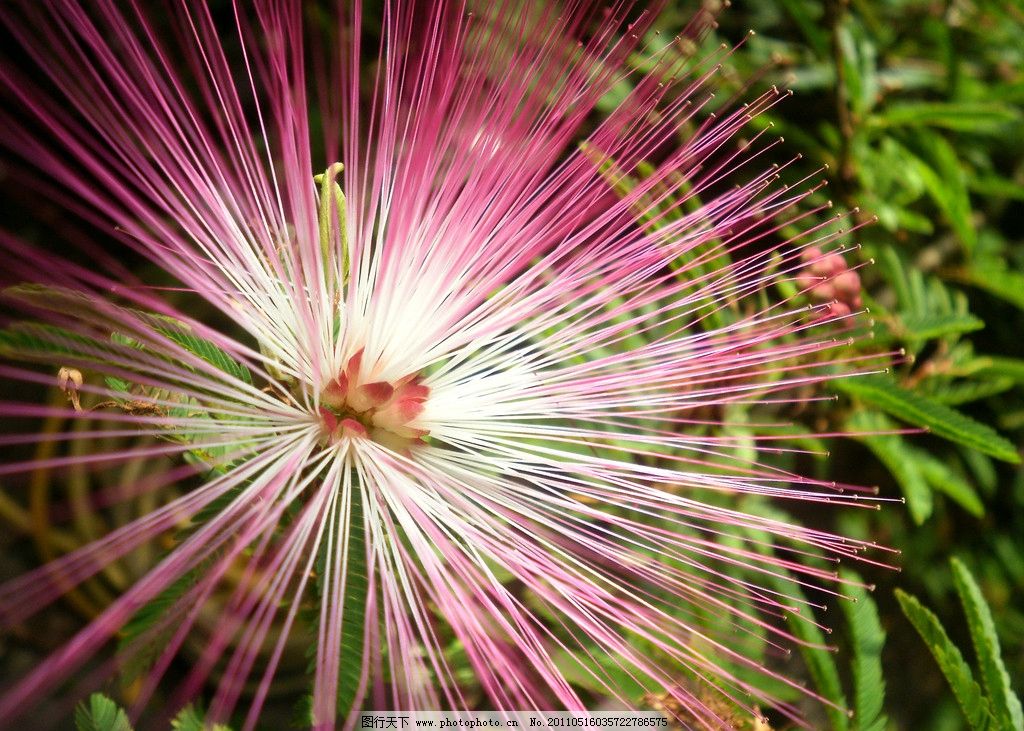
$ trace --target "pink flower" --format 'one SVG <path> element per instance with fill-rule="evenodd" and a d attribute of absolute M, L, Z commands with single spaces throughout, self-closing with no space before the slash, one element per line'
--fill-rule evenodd
<path fill-rule="evenodd" d="M 744 654 L 732 631 L 757 627 L 773 642 L 797 642 L 771 617 L 799 610 L 800 602 L 748 578 L 833 582 L 832 572 L 802 566 L 787 556 L 857 557 L 867 545 L 793 523 L 742 512 L 743 498 L 861 504 L 855 488 L 820 482 L 738 456 L 735 437 L 707 428 L 707 417 L 753 401 L 802 400 L 833 363 L 858 360 L 835 351 L 840 318 L 824 304 L 758 303 L 777 280 L 800 276 L 811 241 L 780 239 L 777 224 L 809 194 L 778 185 L 775 166 L 730 189 L 719 183 L 772 144 L 758 136 L 738 154 L 729 140 L 784 94 L 774 88 L 739 108 L 701 113 L 710 96 L 663 56 L 610 116 L 596 120 L 594 105 L 622 81 L 632 52 L 660 55 L 642 41 L 654 14 L 581 2 L 524 13 L 502 5 L 471 14 L 457 2 L 385 3 L 382 27 L 362 36 L 362 7 L 340 2 L 337 17 L 307 19 L 300 1 L 264 0 L 216 22 L 202 3 L 178 3 L 170 22 L 111 1 L 6 4 L 0 15 L 33 69 L 0 66 L 0 86 L 13 99 L 0 136 L 34 170 L 41 197 L 52 194 L 75 216 L 121 239 L 123 256 L 81 242 L 88 267 L 3 236 L 9 274 L 44 285 L 10 294 L 51 327 L 21 325 L 21 357 L 84 372 L 76 391 L 85 406 L 99 402 L 125 433 L 157 435 L 155 445 L 52 459 L 52 467 L 183 455 L 188 461 L 124 492 L 158 491 L 161 508 L 0 588 L 0 621 L 21 623 L 73 586 L 159 534 L 176 538 L 167 557 L 0 699 L 0 723 L 6 724 L 75 673 L 138 612 L 183 576 L 187 583 L 125 657 L 156 636 L 162 641 L 131 710 L 138 716 L 161 684 L 178 707 L 201 693 L 219 666 L 208 719 L 221 722 L 240 710 L 246 729 L 255 727 L 291 636 L 300 638 L 307 608 L 315 629 L 311 716 L 322 729 L 364 704 L 398 708 L 459 708 L 467 703 L 449 647 L 459 645 L 491 703 L 500 708 L 583 708 L 586 700 L 566 678 L 563 653 L 624 669 L 646 689 L 673 697 L 693 725 L 715 728 L 726 722 L 697 687 L 705 683 L 753 714 L 757 704 L 796 714 L 751 679 L 761 674 L 805 690 Z M 220 607 L 217 627 L 178 684 L 164 677 L 206 604 Z M 7 402 L 6 418 L 76 412 Z M 5 377 L 45 382 L 53 376 L 5 365 Z M 40 464 L 6 463 L 0 474 L 22 474 Z M 645 178 L 637 166 L 657 155 L 658 168 Z M 606 694 L 631 702 L 608 676 Z M 840 274 L 829 286 L 856 291 Z M 698 130 L 677 144 L 684 123 Z"/>

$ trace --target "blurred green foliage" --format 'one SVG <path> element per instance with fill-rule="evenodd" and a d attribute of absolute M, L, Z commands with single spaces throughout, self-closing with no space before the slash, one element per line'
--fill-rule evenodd
<path fill-rule="evenodd" d="M 817 691 L 856 714 L 829 713 L 818 721 L 825 728 L 955 729 L 980 726 L 963 715 L 962 688 L 950 684 L 948 651 L 936 664 L 936 648 L 974 647 L 958 661 L 979 663 L 978 704 L 990 704 L 991 728 L 1020 728 L 1018 695 L 1024 686 L 1024 482 L 1019 456 L 1024 420 L 1024 62 L 1024 7 L 1014 1 L 855 0 L 851 1 L 766 0 L 725 9 L 696 59 L 723 41 L 733 46 L 749 28 L 757 31 L 724 61 L 722 72 L 712 82 L 722 101 L 741 91 L 750 97 L 774 85 L 796 92 L 751 123 L 783 136 L 790 155 L 801 153 L 800 174 L 821 165 L 832 185 L 813 194 L 812 203 L 831 201 L 856 224 L 845 238 L 858 249 L 846 254 L 848 264 L 862 263 L 863 299 L 873 316 L 873 336 L 850 347 L 854 351 L 903 348 L 908 356 L 885 374 L 840 382 L 841 401 L 802 413 L 799 420 L 815 431 L 850 431 L 856 439 L 830 441 L 830 458 L 817 458 L 811 468 L 821 478 L 879 486 L 881 497 L 904 496 L 907 507 L 891 503 L 878 513 L 814 511 L 813 523 L 833 520 L 837 531 L 900 548 L 899 571 L 857 565 L 865 581 L 878 585 L 869 609 L 844 606 L 848 622 L 821 615 L 835 627 L 841 654 L 804 652 L 808 674 Z M 693 14 L 691 3 L 680 3 L 661 19 L 658 38 L 672 38 Z M 921 431 L 887 436 L 876 432 L 910 427 Z M 1001 646 L 1006 671 L 993 669 Z M 884 709 L 880 705 L 882 680 L 887 690 Z M 886 639 L 877 665 L 882 631 Z"/>

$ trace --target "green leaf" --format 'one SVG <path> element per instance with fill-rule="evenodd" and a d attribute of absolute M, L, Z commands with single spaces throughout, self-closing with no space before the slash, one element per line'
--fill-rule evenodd
<path fill-rule="evenodd" d="M 316 720 L 314 716 L 314 702 L 312 693 L 305 693 L 299 699 L 292 710 L 289 727 L 295 729 L 309 729 L 316 727 Z"/>
<path fill-rule="evenodd" d="M 840 602 L 849 626 L 854 657 L 852 663 L 855 692 L 854 718 L 858 731 L 884 731 L 888 720 L 883 713 L 885 690 L 885 681 L 882 668 L 881 655 L 886 636 L 880 621 L 877 608 L 869 592 L 861 586 L 861 578 L 851 571 L 843 571 L 843 578 L 854 583 L 845 589 L 855 601 Z"/>
<path fill-rule="evenodd" d="M 96 350 L 102 353 L 105 349 L 103 342 L 59 327 L 33 322 L 16 322 L 0 332 L 0 356 L 14 360 L 55 364 L 59 359 L 70 357 L 97 363 L 107 363 L 108 359 L 95 354 Z"/>
<path fill-rule="evenodd" d="M 100 339 L 82 335 L 58 327 L 32 322 L 18 322 L 0 332 L 0 354 L 19 359 L 51 362 L 54 357 L 72 356 L 100 363 L 112 362 L 122 363 L 125 357 L 123 347 L 144 349 L 145 345 L 137 337 L 118 332 L 104 331 L 103 339 L 109 334 L 113 347 Z M 144 328 L 151 328 L 216 368 L 247 383 L 253 384 L 249 370 L 216 345 L 196 335 L 188 325 L 172 318 L 143 311 L 118 308 L 122 312 L 141 320 L 138 333 L 144 332 Z M 95 305 L 79 292 L 40 285 L 21 285 L 4 290 L 5 295 L 51 311 L 76 310 L 95 324 L 98 319 L 103 323 L 113 322 L 107 314 L 94 312 Z M 104 352 L 112 354 L 110 359 L 102 357 Z M 100 354 L 85 354 L 87 350 Z"/>
<path fill-rule="evenodd" d="M 985 601 L 978 585 L 964 563 L 954 557 L 950 561 L 957 592 L 963 605 L 981 673 L 982 682 L 989 696 L 994 714 L 1001 728 L 1007 731 L 1018 731 L 1024 727 L 1024 715 L 1020 701 L 1013 691 L 1009 676 L 1002 660 L 999 642 L 990 608 Z"/>
<path fill-rule="evenodd" d="M 89 697 L 88 702 L 84 701 L 77 706 L 75 713 L 75 724 L 77 731 L 132 731 L 132 727 L 125 712 L 111 699 L 99 693 L 94 693 Z"/>
<path fill-rule="evenodd" d="M 4 297 L 14 299 L 38 309 L 69 314 L 81 314 L 85 313 L 94 314 L 96 310 L 96 303 L 89 295 L 84 292 L 67 288 L 35 283 L 22 283 L 4 289 L 2 293 Z"/>
<path fill-rule="evenodd" d="M 603 648 L 592 647 L 585 651 L 581 650 L 569 651 L 563 648 L 556 649 L 552 654 L 552 661 L 568 682 L 580 688 L 602 696 L 608 695 L 610 689 L 637 704 L 648 694 L 650 679 L 633 669 L 630 662 L 610 655 Z"/>
<path fill-rule="evenodd" d="M 853 113 L 859 117 L 864 117 L 878 100 L 877 51 L 872 38 L 854 16 L 846 16 L 846 21 L 837 28 L 837 38 L 841 51 L 841 62 L 844 68 L 850 106 Z"/>
<path fill-rule="evenodd" d="M 882 376 L 865 376 L 833 380 L 834 387 L 875 406 L 895 417 L 924 428 L 943 438 L 972 448 L 1007 462 L 1020 463 L 1020 458 L 1014 445 L 991 428 L 959 412 L 899 386 L 890 378 Z"/>
<path fill-rule="evenodd" d="M 205 731 L 205 722 L 204 715 L 194 705 L 188 705 L 180 711 L 178 715 L 171 721 L 171 728 L 175 731 Z"/>
<path fill-rule="evenodd" d="M 950 143 L 937 133 L 922 129 L 914 135 L 914 145 L 924 153 L 920 157 L 908 152 L 910 162 L 930 196 L 949 221 L 969 254 L 977 245 L 977 233 L 971 219 L 972 215 L 971 205 L 966 183 L 966 176 L 957 153 Z"/>
<path fill-rule="evenodd" d="M 229 726 L 221 724 L 213 724 L 206 721 L 204 713 L 198 708 L 192 705 L 184 707 L 180 712 L 171 722 L 171 728 L 175 731 L 231 731 Z"/>
<path fill-rule="evenodd" d="M 339 718 L 345 719 L 357 703 L 365 646 L 366 609 L 370 590 L 366 557 L 365 523 L 361 488 L 354 481 L 351 487 L 351 502 L 348 520 L 349 528 L 346 565 L 344 574 L 345 582 L 341 622 L 339 677 L 336 709 Z M 325 538 L 321 540 L 315 565 L 314 593 L 320 603 L 333 588 L 325 582 L 329 556 L 328 551 L 340 551 L 338 543 L 342 538 L 343 515 L 339 514 L 339 523 L 334 544 Z M 313 631 L 317 632 L 320 619 L 319 605 L 310 615 Z M 300 713 L 313 712 L 311 703 L 300 707 Z M 312 657 L 316 650 L 315 643 L 310 646 L 308 654 Z M 339 581 L 341 577 L 333 576 L 330 581 Z"/>
<path fill-rule="evenodd" d="M 800 642 L 798 648 L 819 694 L 830 703 L 825 708 L 833 731 L 848 731 L 850 718 L 849 708 L 842 686 L 834 655 L 834 648 L 828 647 L 822 629 L 815 622 L 812 609 L 799 585 L 790 573 L 783 569 L 777 574 L 773 573 L 758 577 L 758 581 L 766 581 L 768 587 L 777 592 L 783 597 L 789 597 L 789 603 L 800 610 L 785 613 L 785 619 L 789 630 Z M 754 545 L 760 554 L 773 557 L 774 552 L 770 547 L 774 539 L 764 530 L 750 530 L 746 533 L 755 541 Z M 791 520 L 786 514 L 762 504 L 759 513 L 767 519 L 782 521 Z"/>
<path fill-rule="evenodd" d="M 953 278 L 966 282 L 1010 303 L 1024 310 L 1024 273 L 1011 270 L 996 262 L 986 262 L 952 273 Z"/>
<path fill-rule="evenodd" d="M 103 378 L 108 389 L 124 396 L 131 396 L 131 385 L 123 379 L 111 376 L 106 376 Z"/>
<path fill-rule="evenodd" d="M 923 102 L 902 102 L 888 104 L 884 109 L 869 119 L 869 126 L 881 128 L 899 126 L 926 126 L 975 133 L 991 132 L 998 131 L 1006 125 L 1020 120 L 1020 112 L 1007 105 L 978 102 L 957 102 L 945 103 Z"/>
<path fill-rule="evenodd" d="M 1015 535 L 1004 533 L 991 536 L 995 555 L 998 559 L 997 563 L 1018 586 L 1024 585 L 1024 552 Z"/>
<path fill-rule="evenodd" d="M 121 644 L 125 645 L 138 638 L 184 595 L 186 591 L 194 585 L 198 576 L 197 571 L 193 570 L 186 573 L 174 581 L 151 601 L 139 608 L 126 623 L 121 631 Z"/>
<path fill-rule="evenodd" d="M 920 604 L 915 597 L 897 589 L 896 596 L 904 613 L 922 638 L 938 664 L 971 728 L 977 731 L 993 731 L 998 728 L 987 699 L 983 695 L 960 651 L 951 641 L 934 613 Z"/>
<path fill-rule="evenodd" d="M 944 462 L 921 450 L 914 450 L 918 452 L 917 459 L 920 471 L 929 485 L 947 495 L 975 517 L 980 517 L 984 515 L 984 505 L 972 486 L 958 475 Z"/>
<path fill-rule="evenodd" d="M 1010 378 L 1016 383 L 1020 384 L 1024 383 L 1024 359 L 1019 359 L 1007 357 L 993 356 L 981 356 L 978 360 L 982 364 L 978 373 L 988 375 Z"/>
<path fill-rule="evenodd" d="M 227 509 L 252 483 L 248 479 L 240 483 L 234 484 L 204 506 L 191 517 L 189 530 L 193 531 Z M 223 466 L 214 466 L 213 469 L 219 472 L 224 471 Z"/>
<path fill-rule="evenodd" d="M 818 57 L 826 58 L 829 50 L 829 37 L 822 19 L 821 6 L 817 3 L 806 3 L 795 0 L 780 0 L 779 5 L 799 29 Z M 812 17 L 815 11 L 819 17 Z"/>
<path fill-rule="evenodd" d="M 122 628 L 118 642 L 118 649 L 126 654 L 121 670 L 122 680 L 130 682 L 142 675 L 156 660 L 175 627 L 171 626 L 156 632 L 150 632 L 161 620 L 195 584 L 200 574 L 200 568 L 195 568 L 178 578 L 155 597 L 137 610 Z"/>
<path fill-rule="evenodd" d="M 169 318 L 143 313 L 139 313 L 160 333 L 177 344 L 190 353 L 200 358 L 216 368 L 248 384 L 252 384 L 252 377 L 247 367 L 237 361 L 223 350 L 211 342 L 196 335 L 187 324 Z"/>
<path fill-rule="evenodd" d="M 919 67 L 907 65 L 900 65 L 895 67 L 886 68 L 879 71 L 880 84 L 885 90 L 898 89 L 904 92 L 915 90 L 942 88 L 943 84 L 943 77 L 940 71 L 935 68 Z"/>
<path fill-rule="evenodd" d="M 996 176 L 973 176 L 967 180 L 971 191 L 990 198 L 1003 198 L 1024 201 L 1024 185 Z"/>
<path fill-rule="evenodd" d="M 940 385 L 928 385 L 927 392 L 928 397 L 939 403 L 952 406 L 973 402 L 993 396 L 1006 391 L 1013 387 L 1014 383 L 1011 378 L 1001 378 L 997 379 L 977 381 L 973 380 L 968 380 L 952 383 L 945 382 Z"/>
<path fill-rule="evenodd" d="M 950 335 L 962 334 L 982 329 L 984 325 L 983 321 L 969 314 L 902 313 L 899 315 L 900 323 L 897 335 L 911 339 L 927 340 Z"/>
<path fill-rule="evenodd" d="M 865 444 L 886 467 L 897 481 L 903 491 L 912 518 L 916 524 L 921 524 L 931 515 L 933 508 L 932 489 L 943 492 L 974 516 L 981 517 L 984 513 L 983 503 L 971 485 L 942 462 L 926 451 L 910 445 L 899 434 L 869 434 L 875 432 L 891 431 L 896 428 L 895 424 L 882 415 L 874 412 L 857 412 L 848 419 L 845 426 L 857 440 Z"/>
<path fill-rule="evenodd" d="M 877 260 L 880 267 L 884 272 L 886 280 L 895 292 L 897 300 L 904 308 L 917 311 L 921 303 L 917 302 L 911 289 L 907 273 L 910 268 L 904 263 L 899 254 L 893 247 L 886 246 L 882 249 Z"/>
<path fill-rule="evenodd" d="M 826 711 L 834 731 L 846 731 L 849 727 L 849 713 L 844 710 L 848 705 L 842 686 L 833 650 L 827 649 L 825 637 L 821 629 L 812 621 L 813 617 L 806 615 L 811 610 L 804 604 L 801 613 L 790 613 L 786 615 L 787 627 L 801 642 L 799 649 L 819 694 L 839 707 L 826 706 Z M 803 601 L 804 595 L 796 583 L 780 578 L 770 578 L 775 590 Z"/>
<path fill-rule="evenodd" d="M 349 533 L 344 612 L 341 630 L 341 656 L 338 692 L 338 713 L 340 718 L 346 718 L 356 702 L 363 663 L 365 626 L 369 589 L 363 509 L 360 488 L 353 483 L 349 522 Z"/>
<path fill-rule="evenodd" d="M 918 526 L 930 517 L 933 510 L 933 495 L 918 465 L 917 453 L 897 434 L 871 434 L 870 432 L 891 431 L 895 425 L 882 415 L 875 412 L 857 411 L 847 420 L 845 427 L 858 441 L 865 444 L 894 477 L 903 492 L 911 517 Z"/>
<path fill-rule="evenodd" d="M 992 495 L 997 489 L 999 478 L 996 467 L 991 458 L 970 449 L 961 449 L 960 451 L 973 482 L 987 495 Z"/>

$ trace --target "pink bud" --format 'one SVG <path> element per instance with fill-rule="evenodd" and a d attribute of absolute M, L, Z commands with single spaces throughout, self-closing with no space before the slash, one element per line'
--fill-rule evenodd
<path fill-rule="evenodd" d="M 373 408 L 379 408 L 389 401 L 394 393 L 393 385 L 385 381 L 380 381 L 358 386 L 349 396 L 349 405 L 355 410 L 361 412 Z"/>
<path fill-rule="evenodd" d="M 861 284 L 859 276 L 855 271 L 847 270 L 837 275 L 833 281 L 833 285 L 836 291 L 839 295 L 854 295 L 860 292 Z M 848 300 L 848 297 L 843 298 Z"/>
<path fill-rule="evenodd" d="M 832 302 L 829 307 L 829 315 L 835 317 L 843 317 L 851 314 L 851 310 L 849 306 L 843 302 Z"/>
<path fill-rule="evenodd" d="M 335 379 L 327 384 L 321 393 L 320 399 L 323 404 L 328 407 L 334 409 L 341 409 L 344 405 L 346 401 L 348 389 L 348 379 L 343 372 Z"/>

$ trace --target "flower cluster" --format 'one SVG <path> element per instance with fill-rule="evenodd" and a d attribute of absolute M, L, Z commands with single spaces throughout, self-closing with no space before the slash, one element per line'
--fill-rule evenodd
<path fill-rule="evenodd" d="M 832 311 L 839 316 L 845 316 L 861 309 L 862 303 L 860 294 L 861 286 L 860 278 L 855 269 L 850 267 L 842 255 L 835 253 L 824 253 L 816 247 L 810 247 L 801 253 L 801 260 L 807 265 L 797 278 L 798 285 L 808 290 L 809 296 L 820 302 L 830 302 Z"/>
<path fill-rule="evenodd" d="M 430 389 L 422 383 L 422 377 L 418 375 L 405 376 L 393 384 L 387 381 L 375 380 L 362 376 L 361 365 L 363 351 L 361 349 L 349 359 L 344 369 L 326 385 L 320 395 L 320 413 L 323 419 L 324 436 L 328 444 L 337 444 L 340 440 L 360 437 L 369 438 L 399 451 L 408 440 L 415 440 L 429 435 L 429 430 L 415 427 L 414 422 L 423 411 Z"/>

